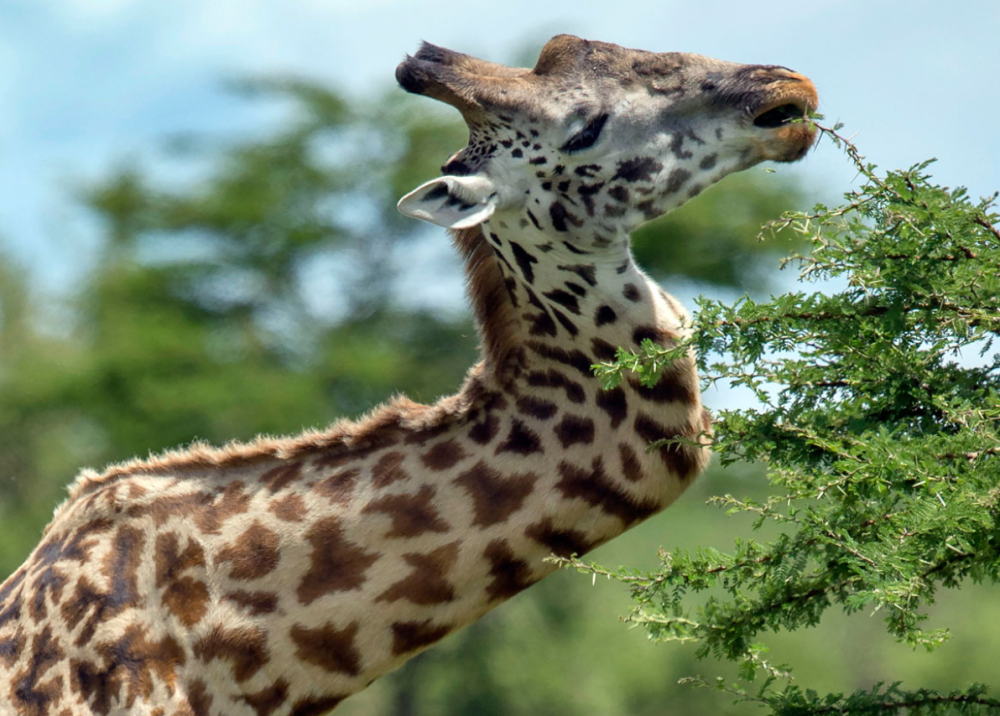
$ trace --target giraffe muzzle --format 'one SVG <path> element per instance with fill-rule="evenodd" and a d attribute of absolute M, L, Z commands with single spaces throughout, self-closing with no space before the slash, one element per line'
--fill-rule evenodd
<path fill-rule="evenodd" d="M 812 82 L 803 75 L 780 68 L 774 71 L 774 83 L 769 87 L 768 98 L 752 115 L 753 126 L 767 133 L 759 141 L 765 159 L 782 162 L 796 161 L 804 156 L 815 141 L 818 131 L 808 120 L 808 115 L 816 110 L 818 103 L 818 95 Z"/>

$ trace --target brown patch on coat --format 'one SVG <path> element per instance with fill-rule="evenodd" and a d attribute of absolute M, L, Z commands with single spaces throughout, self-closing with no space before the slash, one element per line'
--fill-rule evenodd
<path fill-rule="evenodd" d="M 617 429 L 620 424 L 624 421 L 628 414 L 628 404 L 625 392 L 621 387 L 617 387 L 609 390 L 602 390 L 598 392 L 595 402 L 597 406 L 607 414 L 611 420 L 610 424 L 612 429 Z"/>
<path fill-rule="evenodd" d="M 196 679 L 190 685 L 187 690 L 187 699 L 194 716 L 209 716 L 212 702 L 214 697 L 210 694 L 204 681 L 200 679 Z"/>
<path fill-rule="evenodd" d="M 589 539 L 583 531 L 571 529 L 561 529 L 556 527 L 551 517 L 545 517 L 542 521 L 529 525 L 525 532 L 526 536 L 550 549 L 550 551 L 558 556 L 567 558 L 573 555 L 584 555 L 599 544 Z"/>
<path fill-rule="evenodd" d="M 683 480 L 691 478 L 705 466 L 709 458 L 707 447 L 699 447 L 681 443 L 661 445 L 656 451 L 666 466 L 673 474 Z M 639 437 L 650 443 L 665 439 L 685 438 L 692 439 L 698 437 L 685 430 L 662 425 L 649 416 L 640 412 L 634 422 L 634 428 Z"/>
<path fill-rule="evenodd" d="M 533 340 L 526 343 L 527 347 L 541 357 L 574 368 L 584 377 L 588 379 L 594 379 L 592 368 L 594 360 L 577 348 L 570 350 L 538 341 Z"/>
<path fill-rule="evenodd" d="M 221 489 L 211 493 L 199 491 L 178 495 L 169 495 L 157 498 L 147 503 L 130 507 L 125 513 L 131 517 L 152 517 L 157 526 L 161 526 L 172 518 L 182 515 L 191 520 L 203 534 L 218 535 L 224 523 L 233 516 L 246 513 L 250 508 L 252 494 L 246 491 L 242 481 L 234 481 L 227 484 Z"/>
<path fill-rule="evenodd" d="M 43 543 L 37 548 L 26 566 L 31 574 L 30 598 L 26 600 L 31 618 L 36 622 L 40 622 L 47 618 L 47 600 L 50 599 L 56 606 L 61 602 L 63 589 L 68 584 L 68 578 L 58 566 L 63 562 L 73 562 L 83 566 L 90 560 L 90 551 L 98 542 L 97 536 L 108 531 L 114 523 L 109 519 L 99 519 L 91 521 L 74 532 L 72 536 L 66 534 L 50 533 Z"/>
<path fill-rule="evenodd" d="M 589 418 L 566 414 L 560 422 L 555 426 L 554 431 L 564 449 L 576 444 L 590 445 L 594 443 L 595 431 L 595 423 Z"/>
<path fill-rule="evenodd" d="M 652 387 L 645 386 L 637 379 L 629 379 L 629 385 L 642 399 L 659 404 L 674 402 L 689 405 L 695 405 L 700 400 L 700 395 L 694 374 L 693 369 L 683 370 L 672 369 L 662 375 L 657 383 Z"/>
<path fill-rule="evenodd" d="M 592 460 L 590 471 L 565 461 L 561 462 L 558 469 L 562 479 L 554 486 L 568 499 L 578 498 L 603 511 L 620 519 L 623 524 L 627 526 L 646 518 L 660 509 L 659 502 L 653 499 L 643 500 L 634 497 L 617 485 L 605 472 L 602 457 L 598 456 Z"/>
<path fill-rule="evenodd" d="M 354 468 L 337 472 L 316 483 L 312 488 L 313 491 L 325 497 L 334 504 L 344 506 L 349 503 L 356 485 L 360 472 L 360 468 Z"/>
<path fill-rule="evenodd" d="M 71 669 L 75 690 L 82 695 L 95 713 L 108 714 L 122 708 L 132 709 L 140 699 L 146 701 L 151 697 L 158 681 L 170 690 L 175 689 L 179 669 L 186 664 L 185 651 L 173 637 L 168 636 L 158 641 L 149 639 L 145 627 L 132 623 L 118 640 L 96 644 L 96 651 L 102 663 L 72 660 Z"/>
<path fill-rule="evenodd" d="M 280 540 L 278 534 L 256 521 L 252 525 L 218 552 L 214 561 L 216 568 L 225 563 L 230 563 L 228 578 L 236 580 L 252 580 L 265 576 L 276 569 L 280 558 Z"/>
<path fill-rule="evenodd" d="M 580 404 L 585 402 L 585 392 L 581 384 L 568 378 L 562 373 L 555 369 L 550 369 L 546 371 L 533 371 L 527 375 L 528 385 L 532 387 L 564 389 L 568 400 L 573 403 Z"/>
<path fill-rule="evenodd" d="M 530 416 L 539 420 L 550 420 L 558 411 L 558 406 L 553 402 L 532 396 L 526 395 L 518 398 L 516 403 L 517 409 L 520 413 Z"/>
<path fill-rule="evenodd" d="M 228 629 L 218 624 L 212 630 L 193 645 L 193 654 L 199 661 L 208 664 L 217 659 L 229 662 L 235 680 L 239 683 L 246 681 L 255 675 L 261 667 L 270 661 L 270 656 L 265 631 L 250 627 Z"/>
<path fill-rule="evenodd" d="M 595 357 L 602 362 L 610 362 L 615 360 L 617 353 L 617 347 L 602 338 L 596 337 L 591 340 L 591 349 Z"/>
<path fill-rule="evenodd" d="M 356 461 L 362 460 L 379 451 L 397 444 L 402 436 L 396 431 L 388 431 L 368 434 L 351 441 L 335 442 L 320 451 L 315 460 L 315 466 L 320 469 L 326 469 L 340 467 Z"/>
<path fill-rule="evenodd" d="M 51 626 L 46 624 L 43 630 L 31 638 L 30 655 L 23 668 L 13 675 L 10 681 L 8 694 L 13 705 L 21 716 L 48 716 L 62 699 L 63 678 L 58 672 L 45 682 L 45 675 L 65 659 L 65 652 L 53 635 Z"/>
<path fill-rule="evenodd" d="M 12 667 L 20 657 L 27 642 L 23 629 L 19 628 L 17 632 L 6 636 L 0 639 L 0 666 L 7 668 Z"/>
<path fill-rule="evenodd" d="M 467 456 L 458 441 L 454 439 L 452 439 L 436 444 L 420 457 L 422 462 L 428 469 L 439 471 L 447 470 L 455 465 Z"/>
<path fill-rule="evenodd" d="M 601 305 L 597 310 L 595 314 L 595 325 L 598 327 L 615 322 L 617 319 L 617 314 L 609 305 Z"/>
<path fill-rule="evenodd" d="M 439 548 L 428 554 L 408 553 L 402 555 L 407 564 L 412 568 L 412 572 L 405 578 L 395 583 L 376 597 L 375 602 L 393 602 L 403 599 L 415 604 L 424 605 L 432 605 L 454 601 L 456 591 L 446 577 L 454 566 L 458 558 L 460 541 L 456 541 Z"/>
<path fill-rule="evenodd" d="M 414 445 L 423 446 L 447 432 L 450 426 L 446 423 L 438 423 L 419 430 L 412 431 L 405 435 L 404 442 L 407 445 Z"/>
<path fill-rule="evenodd" d="M 491 541 L 484 551 L 484 555 L 490 566 L 489 574 L 493 577 L 486 589 L 486 593 L 490 601 L 503 601 L 522 591 L 537 581 L 532 575 L 531 568 L 527 561 L 516 557 L 508 542 L 504 539 L 498 538 Z"/>
<path fill-rule="evenodd" d="M 511 429 L 505 441 L 498 445 L 495 451 L 496 455 L 507 452 L 523 455 L 543 452 L 539 435 L 529 428 L 521 421 L 515 418 L 511 422 Z"/>
<path fill-rule="evenodd" d="M 295 702 L 292 709 L 291 716 L 322 716 L 332 710 L 344 700 L 347 696 L 331 696 L 327 697 L 311 697 L 301 699 Z"/>
<path fill-rule="evenodd" d="M 280 465 L 265 472 L 258 480 L 272 494 L 283 489 L 297 480 L 301 477 L 302 462 L 297 461 L 284 465 Z"/>
<path fill-rule="evenodd" d="M 435 625 L 431 619 L 422 621 L 394 622 L 391 627 L 393 640 L 392 653 L 397 656 L 409 653 L 428 646 L 438 641 L 449 633 L 450 627 L 443 625 Z"/>
<path fill-rule="evenodd" d="M 679 337 L 679 335 L 662 327 L 654 325 L 639 325 L 633 329 L 632 340 L 639 347 L 644 340 L 650 340 L 655 344 L 664 347 L 671 347 Z M 685 359 L 685 366 L 689 371 L 694 370 L 689 359 Z"/>
<path fill-rule="evenodd" d="M 499 432 L 500 422 L 498 416 L 488 412 L 481 422 L 476 423 L 468 430 L 468 437 L 476 443 L 480 445 L 485 445 L 490 443 Z"/>
<path fill-rule="evenodd" d="M 293 493 L 279 499 L 273 499 L 268 508 L 274 515 L 283 521 L 290 522 L 300 522 L 304 520 L 307 510 L 304 500 L 300 495 Z"/>
<path fill-rule="evenodd" d="M 394 451 L 384 454 L 372 468 L 372 483 L 374 487 L 380 489 L 388 486 L 396 482 L 410 479 L 410 474 L 402 468 L 402 464 L 405 459 L 405 453 Z"/>
<path fill-rule="evenodd" d="M 384 536 L 410 538 L 429 532 L 445 533 L 451 529 L 450 525 L 441 518 L 433 502 L 436 490 L 433 486 L 424 483 L 416 494 L 388 495 L 371 502 L 363 508 L 362 514 L 383 513 L 392 519 L 392 527 Z"/>
<path fill-rule="evenodd" d="M 640 481 L 644 478 L 644 474 L 641 462 L 636 452 L 628 445 L 624 443 L 619 443 L 618 447 L 622 470 L 622 474 L 627 481 L 635 483 Z"/>
<path fill-rule="evenodd" d="M 22 598 L 27 571 L 27 565 L 20 568 L 0 585 L 0 630 L 12 621 L 20 621 L 22 608 Z"/>
<path fill-rule="evenodd" d="M 285 679 L 279 679 L 272 685 L 252 694 L 243 695 L 240 699 L 256 711 L 256 716 L 270 716 L 277 710 L 283 706 L 288 697 L 289 685 Z"/>
<path fill-rule="evenodd" d="M 296 657 L 302 661 L 317 666 L 330 673 L 343 673 L 354 677 L 360 673 L 361 655 L 354 643 L 359 629 L 359 624 L 355 621 L 340 630 L 329 622 L 323 626 L 312 629 L 299 625 L 294 625 L 288 633 L 296 646 Z"/>
<path fill-rule="evenodd" d="M 304 606 L 329 593 L 359 589 L 366 580 L 366 571 L 380 558 L 377 553 L 367 552 L 360 546 L 349 541 L 345 537 L 338 517 L 327 517 L 315 523 L 305 535 L 312 548 L 311 566 L 300 582 L 296 592 L 299 600 Z"/>
<path fill-rule="evenodd" d="M 226 593 L 225 598 L 233 603 L 253 616 L 258 616 L 275 612 L 278 608 L 279 600 L 277 594 L 272 592 L 260 591 L 251 592 L 243 590 Z"/>
<path fill-rule="evenodd" d="M 480 461 L 469 470 L 458 476 L 453 482 L 466 490 L 472 498 L 475 518 L 472 525 L 485 527 L 505 521 L 515 512 L 521 509 L 526 499 L 531 493 L 538 478 L 536 474 L 530 473 L 505 476 L 488 466 L 484 461 Z"/>
<path fill-rule="evenodd" d="M 198 542 L 189 538 L 185 548 L 181 551 L 179 535 L 175 532 L 158 534 L 155 547 L 155 587 L 164 590 L 160 598 L 170 612 L 175 615 L 184 626 L 189 628 L 201 621 L 207 610 L 209 594 L 206 584 L 193 576 L 182 574 L 189 570 L 196 570 L 196 574 L 204 577 L 206 564 L 204 550 Z"/>
<path fill-rule="evenodd" d="M 60 608 L 60 612 L 67 629 L 72 632 L 90 611 L 92 607 L 96 610 L 75 641 L 75 645 L 81 646 L 89 642 L 100 621 L 100 616 L 104 609 L 103 600 L 104 594 L 88 579 L 86 575 L 82 575 L 77 581 L 76 587 L 71 598 L 64 601 Z"/>
<path fill-rule="evenodd" d="M 89 611 L 90 615 L 74 643 L 79 647 L 91 640 L 98 627 L 130 608 L 138 605 L 143 596 L 138 589 L 138 569 L 142 561 L 145 536 L 142 531 L 126 524 L 119 528 L 114 537 L 102 565 L 103 574 L 109 585 L 108 590 L 99 590 L 84 576 L 79 578 L 73 598 L 62 605 L 61 610 L 64 620 L 75 625 L 76 621 Z"/>

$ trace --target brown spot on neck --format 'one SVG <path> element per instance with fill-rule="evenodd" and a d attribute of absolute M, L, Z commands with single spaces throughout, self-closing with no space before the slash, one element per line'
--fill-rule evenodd
<path fill-rule="evenodd" d="M 410 475 L 401 466 L 405 458 L 404 453 L 397 451 L 384 454 L 372 469 L 372 478 L 373 486 L 380 489 L 388 486 L 396 482 L 409 479 Z"/>
<path fill-rule="evenodd" d="M 272 493 L 279 491 L 291 484 L 300 478 L 301 474 L 302 463 L 297 461 L 287 464 L 278 466 L 267 471 L 259 478 L 259 482 L 267 488 Z"/>
<path fill-rule="evenodd" d="M 156 559 L 156 588 L 163 590 L 161 598 L 164 605 L 187 629 L 201 621 L 207 611 L 209 593 L 206 584 L 197 578 L 205 576 L 206 559 L 201 545 L 193 540 L 188 540 L 184 549 L 181 551 L 179 535 L 173 531 L 157 535 L 155 555 Z"/>
<path fill-rule="evenodd" d="M 257 716 L 270 716 L 284 705 L 288 697 L 289 683 L 283 679 L 279 679 L 274 684 L 255 693 L 242 696 L 241 700 L 255 710 Z"/>
<path fill-rule="evenodd" d="M 221 626 L 217 626 L 193 645 L 194 657 L 206 664 L 218 659 L 229 662 L 235 680 L 240 683 L 248 680 L 270 661 L 270 654 L 265 633 L 255 628 L 239 628 L 227 629 Z"/>
<path fill-rule="evenodd" d="M 328 672 L 346 674 L 350 676 L 356 676 L 360 673 L 361 655 L 355 644 L 355 640 L 359 630 L 359 624 L 354 622 L 339 630 L 330 622 L 319 628 L 312 629 L 299 625 L 294 625 L 288 633 L 296 646 L 296 655 L 300 660 L 319 667 Z"/>
<path fill-rule="evenodd" d="M 366 572 L 379 558 L 379 554 L 367 552 L 361 547 L 347 540 L 337 517 L 328 517 L 316 523 L 306 534 L 306 539 L 312 547 L 311 564 L 309 571 L 304 575 L 297 589 L 297 595 L 300 602 L 306 606 L 326 594 L 359 589 L 366 580 Z"/>
<path fill-rule="evenodd" d="M 439 471 L 445 470 L 450 468 L 466 457 L 466 454 L 457 440 L 452 439 L 435 444 L 433 447 L 421 456 L 421 460 L 428 469 Z"/>
<path fill-rule="evenodd" d="M 523 455 L 543 452 L 541 441 L 538 435 L 521 421 L 515 418 L 511 422 L 511 428 L 506 440 L 497 447 L 495 451 L 496 455 L 507 452 Z"/>
<path fill-rule="evenodd" d="M 424 483 L 416 494 L 388 495 L 371 502 L 361 511 L 365 514 L 381 513 L 391 517 L 392 525 L 385 537 L 414 537 L 427 532 L 445 533 L 452 528 L 442 519 L 433 503 L 433 499 L 436 491 L 434 487 Z"/>
<path fill-rule="evenodd" d="M 317 493 L 322 495 L 337 505 L 344 506 L 349 503 L 353 494 L 360 472 L 359 468 L 339 471 L 316 483 L 312 489 Z"/>
<path fill-rule="evenodd" d="M 492 601 L 506 600 L 530 586 L 537 580 L 533 577 L 531 568 L 527 561 L 516 557 L 508 542 L 501 538 L 490 541 L 483 554 L 490 566 L 490 574 L 493 578 L 491 582 L 486 589 L 487 597 Z"/>
<path fill-rule="evenodd" d="M 455 597 L 455 590 L 446 577 L 458 559 L 460 541 L 456 541 L 439 548 L 428 554 L 408 553 L 403 555 L 403 559 L 412 569 L 411 573 L 405 578 L 393 584 L 376 598 L 376 602 L 393 602 L 403 599 L 414 604 L 431 605 L 451 602 Z"/>
<path fill-rule="evenodd" d="M 542 520 L 529 526 L 525 531 L 526 536 L 548 548 L 553 553 L 559 556 L 568 558 L 573 555 L 583 555 L 595 547 L 597 543 L 589 539 L 585 533 L 579 530 L 557 528 L 551 517 L 547 517 Z"/>
<path fill-rule="evenodd" d="M 270 504 L 268 509 L 277 517 L 283 521 L 288 522 L 300 522 L 305 518 L 306 512 L 306 506 L 303 499 L 300 495 L 292 493 L 283 498 L 274 500 Z"/>
<path fill-rule="evenodd" d="M 561 478 L 556 487 L 567 499 L 577 498 L 621 520 L 624 526 L 629 526 L 651 515 L 661 508 L 657 500 L 643 500 L 632 496 L 621 486 L 617 485 L 605 471 L 602 457 L 595 457 L 588 471 L 564 460 L 558 467 Z"/>
<path fill-rule="evenodd" d="M 443 625 L 435 625 L 431 619 L 422 621 L 394 622 L 391 627 L 393 640 L 392 653 L 397 656 L 410 653 L 428 646 L 439 640 L 449 633 L 450 627 Z"/>
<path fill-rule="evenodd" d="M 523 506 L 526 499 L 534 488 L 537 476 L 531 473 L 506 476 L 488 466 L 483 460 L 457 477 L 453 482 L 466 490 L 472 498 L 475 517 L 472 525 L 486 527 L 505 521 Z"/>
<path fill-rule="evenodd" d="M 275 532 L 255 521 L 250 527 L 219 551 L 214 561 L 216 567 L 229 562 L 228 578 L 235 580 L 253 580 L 266 575 L 276 569 L 280 558 L 280 540 Z"/>

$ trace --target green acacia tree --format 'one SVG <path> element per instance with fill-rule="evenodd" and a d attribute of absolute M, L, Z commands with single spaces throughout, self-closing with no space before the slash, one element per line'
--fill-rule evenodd
<path fill-rule="evenodd" d="M 755 408 L 722 411 L 716 416 L 714 448 L 723 464 L 749 460 L 766 465 L 770 496 L 752 501 L 727 495 L 712 500 L 733 514 L 752 514 L 754 529 L 772 527 L 773 540 L 742 538 L 727 552 L 708 550 L 663 552 L 661 567 L 651 572 L 623 569 L 613 571 L 575 559 L 562 562 L 589 573 L 605 575 L 627 584 L 636 603 L 628 621 L 643 625 L 655 640 L 696 643 L 698 656 L 738 662 L 741 681 L 690 679 L 768 707 L 774 715 L 1000 713 L 1000 701 L 979 684 L 944 692 L 897 683 L 877 683 L 857 692 L 822 694 L 791 681 L 792 668 L 768 661 L 767 635 L 815 626 L 829 609 L 880 614 L 890 635 L 915 648 L 935 649 L 950 636 L 945 628 L 929 628 L 928 610 L 940 590 L 1000 580 L 1000 236 L 993 197 L 973 202 L 964 190 L 936 186 L 926 174 L 931 161 L 880 176 L 836 130 L 819 127 L 848 154 L 865 181 L 840 207 L 789 213 L 763 231 L 791 230 L 812 247 L 785 260 L 800 267 L 800 283 L 824 282 L 813 290 L 788 293 L 762 303 L 744 298 L 732 304 L 700 300 L 691 342 L 667 352 L 647 342 L 638 353 L 619 351 L 617 363 L 594 367 L 609 388 L 633 371 L 650 386 L 678 353 L 694 346 L 707 384 L 722 382 L 751 389 L 759 402 Z"/>

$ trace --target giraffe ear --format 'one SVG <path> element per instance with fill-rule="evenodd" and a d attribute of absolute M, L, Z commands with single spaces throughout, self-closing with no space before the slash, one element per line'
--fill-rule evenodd
<path fill-rule="evenodd" d="M 454 176 L 448 175 L 427 182 L 403 197 L 397 204 L 398 210 L 405 215 L 430 222 L 450 229 L 462 229 L 477 225 L 490 217 L 497 207 L 498 193 L 492 181 L 485 176 Z"/>

